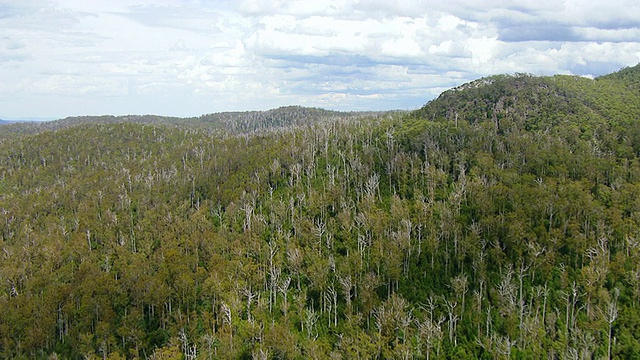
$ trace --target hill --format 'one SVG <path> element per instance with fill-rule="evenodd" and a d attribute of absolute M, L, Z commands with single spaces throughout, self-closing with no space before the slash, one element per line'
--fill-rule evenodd
<path fill-rule="evenodd" d="M 319 110 L 296 108 L 284 110 L 301 114 L 299 120 L 268 112 L 233 115 L 258 121 L 228 121 L 220 114 L 187 121 L 80 121 L 71 126 L 5 138 L 0 144 L 0 356 L 6 358 L 84 357 L 223 358 L 637 358 L 640 353 L 640 240 L 640 145 L 638 127 L 637 67 L 594 79 L 560 76 L 501 75 L 481 79 L 448 91 L 415 112 L 346 117 Z"/>
<path fill-rule="evenodd" d="M 613 126 L 626 126 L 625 120 L 632 118 L 639 112 L 638 101 L 640 94 L 640 65 L 612 74 L 594 79 L 561 75 L 550 77 L 536 77 L 524 74 L 494 76 L 477 80 L 445 92 L 421 109 L 415 112 L 414 116 L 473 122 L 492 120 L 500 131 L 508 131 L 509 126 L 523 127 L 530 130 L 579 123 L 585 127 L 602 125 L 606 123 Z M 504 117 L 508 118 L 507 123 L 500 123 Z"/>
<path fill-rule="evenodd" d="M 199 117 L 183 118 L 152 115 L 137 115 L 115 116 L 110 115 L 96 116 L 84 116 L 68 117 L 60 120 L 23 123 L 17 123 L 4 128 L 0 133 L 0 138 L 26 134 L 34 134 L 45 131 L 64 129 L 84 124 L 112 124 L 125 123 L 152 124 L 207 129 L 213 131 L 219 131 L 231 134 L 249 133 L 259 131 L 269 131 L 294 126 L 310 125 L 316 123 L 335 121 L 339 119 L 346 120 L 374 116 L 380 116 L 384 114 L 394 112 L 341 112 L 315 108 L 309 108 L 297 106 L 288 106 L 264 111 L 228 112 L 206 114 Z"/>

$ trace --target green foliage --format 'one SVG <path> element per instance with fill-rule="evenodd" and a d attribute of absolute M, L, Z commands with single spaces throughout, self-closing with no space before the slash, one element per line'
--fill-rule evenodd
<path fill-rule="evenodd" d="M 640 350 L 640 239 L 640 142 L 638 72 L 638 67 L 593 80 L 572 77 L 494 76 L 449 91 L 414 113 L 343 117 L 317 109 L 285 108 L 263 113 L 247 113 L 245 120 L 225 119 L 225 133 L 216 130 L 222 120 L 210 115 L 192 122 L 131 121 L 110 118 L 5 137 L 0 146 L 0 355 L 4 358 L 336 358 L 496 358 L 637 357 Z M 295 121 L 281 114 L 301 113 Z"/>

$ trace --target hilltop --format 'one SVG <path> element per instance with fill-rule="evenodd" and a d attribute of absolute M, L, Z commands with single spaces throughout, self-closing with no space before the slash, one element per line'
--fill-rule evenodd
<path fill-rule="evenodd" d="M 115 116 L 111 115 L 93 116 L 77 116 L 51 121 L 19 123 L 3 128 L 0 134 L 0 138 L 24 134 L 34 134 L 45 131 L 59 130 L 81 125 L 94 124 L 120 124 L 124 123 L 149 124 L 184 127 L 205 129 L 213 131 L 219 131 L 231 134 L 250 133 L 260 131 L 269 131 L 294 126 L 310 125 L 316 123 L 329 122 L 339 120 L 346 120 L 395 113 L 399 111 L 375 112 L 341 112 L 316 108 L 296 106 L 288 106 L 264 111 L 226 112 L 206 114 L 198 117 L 190 117 L 184 118 L 153 115 L 137 115 Z"/>
<path fill-rule="evenodd" d="M 640 96 L 640 64 L 634 67 L 627 68 L 615 73 L 593 79 L 574 76 L 559 75 L 550 77 L 537 77 L 525 74 L 507 75 L 500 75 L 479 79 L 444 92 L 438 97 L 413 114 L 417 117 L 464 121 L 472 123 L 489 120 L 495 123 L 498 131 L 509 131 L 510 125 L 532 130 L 544 128 L 561 126 L 568 123 L 579 123 L 586 127 L 606 124 L 626 126 L 630 124 L 625 120 L 632 118 L 640 112 L 638 100 Z M 507 118 L 507 122 L 500 121 Z"/>
<path fill-rule="evenodd" d="M 73 118 L 21 130 L 0 142 L 0 358 L 346 358 L 451 358 L 462 359 L 527 358 L 639 358 L 640 352 L 640 127 L 639 66 L 594 79 L 565 76 L 538 77 L 524 74 L 488 76 L 447 91 L 414 113 L 349 113 L 294 107 L 266 111 L 206 115 L 190 119 L 138 117 Z"/>

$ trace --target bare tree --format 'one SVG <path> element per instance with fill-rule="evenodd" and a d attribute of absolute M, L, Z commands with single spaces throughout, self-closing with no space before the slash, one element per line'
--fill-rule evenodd
<path fill-rule="evenodd" d="M 613 324 L 617 319 L 618 315 L 618 310 L 617 299 L 619 295 L 619 291 L 616 287 L 614 290 L 613 298 L 608 301 L 607 307 L 603 311 L 603 316 L 608 325 L 608 345 L 607 349 L 608 359 L 611 359 L 612 338 L 612 334 Z"/>
<path fill-rule="evenodd" d="M 345 298 L 347 306 L 347 310 L 350 315 L 351 311 L 351 290 L 353 287 L 352 279 L 350 275 L 346 275 L 348 276 L 338 278 L 341 286 L 342 286 L 342 288 Z"/>

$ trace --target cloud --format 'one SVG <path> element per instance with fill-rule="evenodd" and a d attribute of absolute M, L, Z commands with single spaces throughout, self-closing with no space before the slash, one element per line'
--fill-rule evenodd
<path fill-rule="evenodd" d="M 30 58 L 31 54 L 26 50 L 26 44 L 19 40 L 13 39 L 7 36 L 5 36 L 0 38 L 0 63 L 7 62 L 21 62 L 26 60 Z"/>
<path fill-rule="evenodd" d="M 473 0 L 331 0 L 320 2 L 301 0 L 183 0 L 56 0 L 0 1 L 0 108 L 12 117 L 62 117 L 81 110 L 90 113 L 160 113 L 187 116 L 217 111 L 260 109 L 297 104 L 345 110 L 362 109 L 417 108 L 443 90 L 480 77 L 497 73 L 524 72 L 545 75 L 558 73 L 598 75 L 640 62 L 640 5 L 631 0 L 611 0 L 606 3 L 582 0 L 555 1 L 499 0 L 480 2 Z M 37 102 L 43 106 L 27 106 Z"/>

